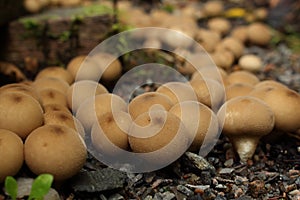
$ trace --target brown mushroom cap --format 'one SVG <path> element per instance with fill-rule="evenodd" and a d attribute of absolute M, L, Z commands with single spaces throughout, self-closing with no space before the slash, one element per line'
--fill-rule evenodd
<path fill-rule="evenodd" d="M 207 25 L 209 29 L 216 32 L 222 34 L 220 35 L 224 35 L 228 33 L 231 28 L 231 24 L 230 24 L 229 20 L 225 19 L 226 18 L 217 17 L 215 18 L 213 18 L 209 20 Z"/>
<path fill-rule="evenodd" d="M 216 47 L 216 51 L 220 51 L 223 52 L 227 50 L 231 51 L 236 59 L 240 57 L 243 53 L 244 51 L 244 47 L 243 43 L 239 40 L 235 38 L 231 37 L 227 37 L 223 39 L 219 46 Z"/>
<path fill-rule="evenodd" d="M 49 173 L 53 175 L 55 180 L 64 180 L 69 178 L 76 174 L 83 166 L 86 160 L 87 154 L 86 148 L 84 143 L 80 136 L 72 129 L 64 126 L 58 125 L 44 125 L 34 130 L 27 138 L 25 142 L 24 149 L 25 161 L 27 165 L 32 172 L 36 174 Z"/>
<path fill-rule="evenodd" d="M 73 116 L 71 113 L 67 113 L 63 111 L 49 111 L 44 114 L 44 124 L 46 125 L 50 124 L 59 125 L 65 126 L 71 128 L 77 132 L 78 132 L 81 137 L 84 138 L 85 136 L 85 132 L 83 127 L 79 120 L 74 117 Z"/>
<path fill-rule="evenodd" d="M 209 52 L 213 52 L 215 48 L 216 45 L 221 41 L 221 37 L 220 33 L 211 30 L 201 29 L 197 32 L 196 36 L 196 39 L 205 50 Z"/>
<path fill-rule="evenodd" d="M 218 120 L 215 114 L 208 107 L 201 103 L 194 101 L 187 101 L 176 104 L 168 111 L 174 114 L 179 117 L 189 132 L 190 140 L 193 141 L 189 149 L 191 151 L 199 151 L 205 139 L 206 139 L 206 145 L 210 144 L 216 141 L 219 128 Z"/>
<path fill-rule="evenodd" d="M 252 54 L 248 54 L 241 56 L 238 62 L 239 66 L 243 69 L 249 71 L 253 71 L 253 72 L 262 70 L 263 64 L 263 63 L 260 57 L 257 56 Z"/>
<path fill-rule="evenodd" d="M 222 49 L 223 50 L 218 50 L 211 54 L 212 59 L 217 67 L 225 69 L 229 69 L 231 68 L 233 63 L 234 63 L 235 58 L 233 53 L 230 51 L 229 51 Z"/>
<path fill-rule="evenodd" d="M 38 92 L 41 98 L 42 104 L 42 105 L 53 104 L 59 104 L 64 106 L 67 107 L 67 99 L 65 93 L 63 93 L 60 91 L 56 89 L 50 88 L 46 88 L 42 90 L 41 90 Z"/>
<path fill-rule="evenodd" d="M 89 98 L 80 105 L 76 113 L 76 118 L 81 122 L 84 127 L 86 132 L 89 132 L 92 126 L 97 120 L 102 115 L 108 112 L 115 112 L 122 111 L 127 112 L 127 104 L 122 98 L 117 95 L 109 93 L 105 93 L 105 94 L 96 95 L 95 97 L 91 97 Z"/>
<path fill-rule="evenodd" d="M 240 96 L 245 96 L 249 95 L 249 94 L 254 88 L 253 86 L 248 84 L 242 83 L 237 83 L 227 86 L 225 90 L 226 94 L 226 100 L 232 99 L 232 98 Z"/>
<path fill-rule="evenodd" d="M 40 71 L 39 72 L 35 78 L 35 80 L 42 78 L 49 77 L 56 78 L 65 81 L 69 84 L 72 84 L 74 81 L 74 79 L 70 72 L 65 69 L 61 67 L 58 67 L 54 66 L 52 67 L 48 67 Z"/>
<path fill-rule="evenodd" d="M 267 25 L 259 22 L 257 22 L 250 24 L 248 27 L 248 37 L 250 42 L 257 45 L 265 45 L 269 44 L 270 41 L 272 37 L 270 29 Z"/>
<path fill-rule="evenodd" d="M 0 156 L 2 161 L 0 167 L 0 183 L 4 181 L 7 175 L 8 176 L 14 176 L 19 171 L 22 166 L 24 160 L 23 143 L 22 139 L 16 134 L 13 132 L 8 130 L 2 129 L 0 129 Z"/>
<path fill-rule="evenodd" d="M 228 74 L 227 73 L 225 70 L 219 67 L 204 67 L 193 73 L 190 80 L 192 81 L 194 79 L 210 79 L 215 80 L 222 84 L 224 83 Z"/>
<path fill-rule="evenodd" d="M 35 99 L 28 95 L 22 93 L 16 92 L 7 92 L 0 95 L 0 128 L 10 130 L 14 132 L 19 135 L 22 139 L 26 138 L 30 132 L 43 124 L 43 110 L 40 104 Z"/>
<path fill-rule="evenodd" d="M 128 107 L 128 111 L 132 118 L 135 119 L 136 119 L 139 115 L 149 111 L 149 110 L 154 108 L 155 105 L 155 109 L 165 109 L 167 112 L 173 105 L 173 104 L 170 98 L 166 95 L 161 93 L 155 92 L 146 92 L 146 93 L 139 95 L 133 99 L 132 100 L 129 104 Z"/>
<path fill-rule="evenodd" d="M 75 112 L 76 112 L 81 103 L 88 98 L 99 94 L 108 93 L 107 89 L 101 84 L 98 83 L 98 82 L 87 80 L 81 80 L 83 81 L 78 81 L 73 84 L 69 88 L 67 92 L 67 99 L 68 107 L 74 111 Z"/>
<path fill-rule="evenodd" d="M 236 27 L 232 30 L 232 31 L 230 35 L 232 35 L 230 36 L 239 40 L 243 43 L 245 43 L 248 39 L 248 27 L 246 26 L 238 26 Z"/>
<path fill-rule="evenodd" d="M 259 99 L 254 97 L 246 96 L 236 97 L 224 103 L 218 112 L 217 115 L 223 127 L 222 133 L 228 137 L 232 143 L 234 147 L 238 153 L 241 160 L 246 161 L 252 157 L 254 153 L 259 140 L 262 136 L 266 135 L 271 132 L 273 128 L 275 123 L 275 119 L 274 114 L 270 107 L 265 103 Z"/>
<path fill-rule="evenodd" d="M 149 112 L 147 112 L 140 115 L 135 119 L 130 128 L 128 136 L 130 146 L 133 152 L 140 153 L 154 153 L 154 156 L 149 155 L 150 161 L 156 163 L 161 163 L 166 161 L 164 160 L 175 160 L 185 152 L 190 142 L 187 135 L 187 131 L 185 127 L 179 118 L 175 115 L 166 111 L 162 110 L 152 110 Z"/>
<path fill-rule="evenodd" d="M 300 127 L 300 111 L 299 113 L 300 107 L 300 94 L 290 89 L 282 87 L 262 87 L 264 88 L 259 88 L 250 93 L 249 95 L 254 96 L 262 100 L 271 108 L 274 113 L 275 117 L 275 127 L 276 129 L 288 132 L 293 132 L 297 131 Z"/>
<path fill-rule="evenodd" d="M 72 114 L 71 113 L 70 111 L 66 106 L 59 104 L 45 104 L 47 105 L 43 105 L 44 113 L 55 111 L 62 111 L 68 113 Z"/>
<path fill-rule="evenodd" d="M 70 60 L 66 68 L 67 71 L 69 71 L 73 78 L 75 81 L 75 79 L 77 75 L 77 73 L 81 65 L 84 61 L 86 57 L 86 55 L 79 55 L 81 56 L 77 56 Z"/>
<path fill-rule="evenodd" d="M 69 87 L 69 84 L 65 81 L 55 78 L 48 77 L 46 78 L 41 78 L 34 81 L 32 85 L 37 91 L 42 90 L 47 88 L 51 88 L 56 89 L 65 94 L 67 91 Z"/>
<path fill-rule="evenodd" d="M 281 87 L 286 88 L 288 87 L 283 84 L 279 82 L 272 80 L 263 80 L 265 81 L 261 81 L 254 86 L 255 88 L 256 90 L 256 88 L 271 87 L 276 87 L 274 88 Z"/>
<path fill-rule="evenodd" d="M 247 71 L 235 71 L 228 75 L 226 80 L 226 84 L 229 85 L 237 83 L 244 83 L 249 84 L 254 86 L 255 84 L 259 83 L 259 80 L 254 74 Z"/>
<path fill-rule="evenodd" d="M 102 153 L 112 155 L 117 154 L 116 148 L 120 148 L 127 151 L 129 146 L 128 141 L 128 136 L 127 134 L 131 125 L 132 121 L 130 115 L 126 112 L 120 111 L 114 113 L 110 112 L 106 113 L 97 119 L 99 120 L 94 123 L 91 132 L 91 138 L 93 145 L 96 149 Z"/>
<path fill-rule="evenodd" d="M 174 105 L 177 103 L 190 100 L 192 101 L 196 101 L 197 99 L 197 97 L 193 89 L 189 84 L 181 82 L 169 82 L 162 85 L 157 88 L 156 92 L 164 94 L 168 96 Z"/>
<path fill-rule="evenodd" d="M 219 15 L 223 12 L 224 8 L 223 2 L 221 1 L 214 0 L 212 1 L 208 1 L 208 2 L 204 4 L 203 10 L 207 17 L 208 16 L 215 16 Z"/>

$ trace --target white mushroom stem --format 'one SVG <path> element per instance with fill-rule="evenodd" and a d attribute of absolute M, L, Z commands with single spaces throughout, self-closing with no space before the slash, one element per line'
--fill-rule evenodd
<path fill-rule="evenodd" d="M 259 137 L 245 137 L 237 136 L 239 137 L 229 138 L 234 147 L 238 154 L 240 158 L 241 162 L 247 162 L 247 160 L 251 159 L 254 154 L 256 149 L 259 142 Z"/>

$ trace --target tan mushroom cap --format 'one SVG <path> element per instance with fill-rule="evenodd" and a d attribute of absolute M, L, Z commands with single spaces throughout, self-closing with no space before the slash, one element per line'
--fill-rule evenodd
<path fill-rule="evenodd" d="M 67 91 L 69 87 L 69 84 L 65 81 L 55 78 L 49 77 L 45 77 L 47 78 L 41 78 L 34 81 L 32 85 L 37 91 L 39 91 L 47 88 L 51 88 L 56 89 L 65 94 Z"/>
<path fill-rule="evenodd" d="M 225 70 L 219 67 L 204 67 L 198 70 L 194 73 L 192 75 L 190 80 L 192 81 L 194 79 L 201 79 L 199 80 L 206 79 L 210 79 L 215 80 L 222 84 L 224 83 L 228 74 L 227 73 Z"/>
<path fill-rule="evenodd" d="M 63 93 L 60 91 L 56 89 L 50 88 L 46 88 L 44 89 L 39 91 L 39 94 L 41 98 L 42 104 L 42 105 L 53 104 L 59 104 L 64 106 L 67 107 L 67 99 L 65 93 Z"/>
<path fill-rule="evenodd" d="M 82 168 L 86 161 L 87 153 L 85 145 L 81 137 L 72 129 L 64 126 L 58 125 L 44 125 L 34 130 L 27 138 L 25 142 L 24 149 L 25 161 L 27 165 L 32 172 L 36 174 L 49 173 L 53 175 L 55 180 L 65 180 L 75 175 Z"/>
<path fill-rule="evenodd" d="M 232 99 L 232 98 L 240 96 L 245 96 L 249 95 L 249 94 L 254 88 L 253 86 L 248 84 L 242 83 L 237 83 L 227 86 L 225 90 L 226 94 L 226 100 Z"/>
<path fill-rule="evenodd" d="M 226 83 L 228 85 L 230 85 L 236 83 L 244 83 L 252 85 L 257 85 L 255 84 L 259 83 L 259 79 L 252 73 L 247 71 L 242 70 L 244 71 L 237 71 L 233 72 L 227 76 Z"/>
<path fill-rule="evenodd" d="M 223 2 L 222 1 L 214 0 L 212 1 L 208 1 L 208 2 L 204 4 L 203 11 L 204 12 L 206 16 L 215 16 L 219 15 L 223 12 L 224 8 Z"/>
<path fill-rule="evenodd" d="M 55 111 L 60 111 L 65 112 L 71 114 L 70 110 L 65 106 L 61 104 L 45 104 L 47 105 L 43 105 L 44 113 Z"/>
<path fill-rule="evenodd" d="M 8 130 L 2 129 L 0 129 L 0 156 L 2 161 L 0 167 L 0 183 L 1 183 L 5 180 L 6 176 L 13 176 L 18 173 L 18 172 L 21 168 L 24 160 L 23 143 L 22 139 L 16 134 L 13 132 Z"/>
<path fill-rule="evenodd" d="M 56 78 L 65 81 L 69 84 L 72 84 L 74 81 L 74 79 L 70 72 L 65 69 L 61 67 L 53 66 L 49 67 L 47 67 L 40 71 L 39 72 L 35 78 L 35 80 L 42 78 L 49 77 Z"/>
<path fill-rule="evenodd" d="M 135 119 L 140 115 L 144 113 L 149 111 L 151 109 L 165 109 L 167 112 L 173 105 L 172 100 L 166 95 L 161 93 L 155 92 L 146 92 L 146 93 L 136 96 L 128 105 L 128 111 L 132 118 Z"/>
<path fill-rule="evenodd" d="M 297 131 L 300 127 L 300 122 L 299 124 L 300 118 L 300 94 L 290 89 L 282 87 L 266 87 L 255 90 L 249 94 L 261 99 L 271 108 L 274 113 L 275 117 L 275 127 L 276 129 L 288 132 L 293 132 Z"/>
<path fill-rule="evenodd" d="M 211 30 L 201 29 L 196 33 L 196 39 L 203 48 L 208 52 L 213 52 L 215 48 L 216 45 L 221 41 L 221 37 L 220 33 Z"/>
<path fill-rule="evenodd" d="M 0 95 L 0 128 L 6 129 L 14 132 L 19 135 L 24 140 L 30 132 L 43 124 L 43 110 L 39 102 L 30 96 L 22 93 L 16 92 L 7 92 Z"/>
<path fill-rule="evenodd" d="M 215 18 L 210 19 L 207 24 L 208 28 L 211 30 L 221 34 L 221 35 L 225 35 L 226 34 L 230 31 L 231 27 L 231 23 L 227 19 L 219 17 L 215 17 Z"/>
<path fill-rule="evenodd" d="M 255 88 L 271 87 L 275 87 L 275 88 L 279 87 L 283 88 L 287 88 L 287 86 L 279 82 L 272 80 L 263 80 L 265 81 L 261 81 L 255 85 Z"/>
<path fill-rule="evenodd" d="M 217 67 L 222 68 L 226 70 L 231 68 L 234 62 L 235 58 L 234 54 L 230 51 L 229 51 L 222 49 L 220 50 L 218 50 L 211 54 L 211 58 L 212 58 L 214 62 Z"/>
<path fill-rule="evenodd" d="M 228 137 L 238 153 L 241 160 L 245 162 L 252 157 L 254 153 L 259 140 L 262 136 L 266 135 L 271 132 L 273 128 L 275 123 L 275 119 L 274 114 L 270 107 L 265 103 L 259 99 L 254 97 L 246 96 L 236 97 L 224 103 L 217 114 L 221 124 L 223 125 L 222 133 Z"/>
<path fill-rule="evenodd" d="M 248 27 L 246 26 L 238 26 L 234 28 L 231 32 L 230 36 L 239 40 L 243 43 L 245 43 L 248 39 Z"/>
<path fill-rule="evenodd" d="M 188 147 L 190 142 L 187 135 L 188 134 L 187 130 L 179 118 L 175 115 L 166 111 L 162 110 L 152 110 L 149 112 L 147 112 L 140 115 L 135 119 L 130 128 L 128 137 L 130 146 L 133 152 L 140 153 L 153 153 L 153 155 L 147 154 L 147 158 L 150 163 L 161 163 L 167 160 L 173 161 L 180 157 L 184 153 Z"/>
<path fill-rule="evenodd" d="M 218 82 L 214 80 L 210 79 L 206 79 L 202 80 L 198 79 L 193 79 L 195 80 L 190 81 L 190 84 L 194 90 L 197 96 L 198 101 L 204 104 L 214 110 L 218 109 L 225 99 L 225 90 L 223 86 Z"/>
<path fill-rule="evenodd" d="M 4 92 L 8 91 L 9 92 L 20 92 L 28 95 L 32 97 L 38 101 L 40 104 L 41 102 L 41 101 L 40 97 L 38 93 L 35 89 L 34 87 L 27 85 L 23 83 L 11 83 L 13 84 L 8 84 L 1 87 L 0 88 L 0 95 Z"/>
<path fill-rule="evenodd" d="M 71 128 L 77 132 L 78 132 L 81 137 L 84 138 L 85 136 L 85 132 L 83 127 L 79 120 L 74 117 L 71 113 L 69 113 L 62 111 L 51 111 L 44 113 L 44 124 L 46 125 L 50 124 L 59 125 L 65 126 Z"/>
<path fill-rule="evenodd" d="M 174 105 L 177 103 L 190 100 L 195 101 L 197 100 L 197 97 L 193 89 L 188 83 L 178 82 L 169 82 L 162 85 L 157 88 L 156 92 L 164 94 L 168 96 Z"/>
<path fill-rule="evenodd" d="M 239 40 L 233 37 L 227 37 L 225 38 L 224 38 L 220 44 L 221 45 L 216 46 L 216 51 L 220 51 L 222 52 L 227 51 L 231 51 L 236 59 L 237 59 L 243 54 L 244 50 L 244 44 Z"/>
<path fill-rule="evenodd" d="M 120 149 L 124 150 L 128 150 L 129 146 L 128 139 L 128 134 L 132 121 L 130 115 L 126 112 L 121 111 L 113 113 L 111 112 L 106 113 L 97 119 L 99 120 L 93 124 L 91 132 L 91 137 L 92 143 L 96 150 L 104 154 L 112 155 L 117 154 Z"/>
<path fill-rule="evenodd" d="M 100 94 L 108 93 L 107 89 L 101 84 L 97 82 L 88 80 L 82 80 L 74 83 L 70 86 L 67 92 L 67 99 L 68 107 L 74 111 L 72 112 L 76 112 L 81 103 L 85 101 L 87 98 Z"/>
<path fill-rule="evenodd" d="M 257 22 L 250 24 L 248 27 L 248 37 L 250 42 L 257 45 L 265 45 L 269 44 L 270 40 L 271 40 L 272 36 L 270 29 L 267 25 L 259 22 Z"/>
<path fill-rule="evenodd" d="M 251 54 L 248 54 L 241 56 L 238 62 L 239 66 L 244 70 L 250 71 L 253 72 L 260 71 L 262 69 L 263 65 L 262 59 L 259 57 L 255 55 Z"/>
<path fill-rule="evenodd" d="M 127 112 L 127 103 L 119 96 L 114 94 L 108 93 L 97 95 L 89 98 L 80 105 L 76 113 L 76 118 L 81 122 L 84 127 L 86 132 L 89 132 L 92 127 L 92 125 L 96 122 L 99 117 L 108 112 L 115 112 L 122 111 Z"/>
<path fill-rule="evenodd" d="M 215 142 L 216 142 L 219 129 L 218 119 L 211 109 L 210 109 L 205 105 L 199 102 L 193 101 L 187 101 L 176 104 L 168 111 L 174 114 L 179 117 L 189 132 L 190 140 L 193 141 L 189 149 L 191 151 L 195 151 L 199 152 L 200 149 L 204 141 L 206 146 Z"/>
<path fill-rule="evenodd" d="M 86 57 L 86 55 L 79 55 L 81 56 L 77 56 L 71 59 L 67 65 L 66 70 L 69 71 L 73 78 L 75 81 L 75 79 L 77 75 L 77 73 L 81 65 L 84 61 Z"/>

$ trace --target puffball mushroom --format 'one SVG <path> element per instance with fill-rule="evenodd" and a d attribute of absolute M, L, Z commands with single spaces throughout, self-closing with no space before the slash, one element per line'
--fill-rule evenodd
<path fill-rule="evenodd" d="M 127 134 L 131 125 L 132 121 L 130 115 L 126 112 L 120 111 L 114 113 L 110 112 L 106 113 L 100 117 L 99 117 L 97 121 L 93 124 L 91 132 L 91 137 L 92 143 L 96 150 L 104 154 L 112 155 L 119 154 L 115 150 L 116 148 L 120 148 L 124 150 L 128 150 L 129 146 L 128 140 L 128 136 Z"/>
<path fill-rule="evenodd" d="M 72 84 L 74 81 L 74 79 L 70 72 L 65 69 L 61 67 L 51 66 L 52 67 L 47 67 L 40 71 L 39 72 L 35 78 L 35 80 L 39 79 L 40 78 L 50 77 L 60 79 L 67 82 L 68 84 Z"/>
<path fill-rule="evenodd" d="M 290 89 L 282 87 L 274 87 L 268 86 L 270 87 L 259 88 L 254 90 L 248 95 L 254 96 L 260 99 L 266 103 L 271 109 L 274 113 L 275 117 L 275 129 L 288 132 L 293 132 L 297 131 L 300 127 L 300 111 L 299 113 L 300 107 L 300 94 Z"/>
<path fill-rule="evenodd" d="M 95 121 L 97 121 L 97 118 L 108 112 L 113 112 L 122 111 L 127 112 L 127 104 L 122 98 L 117 95 L 109 93 L 108 93 L 97 95 L 93 97 L 90 97 L 80 105 L 76 113 L 76 118 L 81 122 L 84 127 L 86 132 L 89 132 L 91 128 Z"/>
<path fill-rule="evenodd" d="M 77 74 L 77 73 L 81 65 L 84 61 L 86 59 L 86 55 L 81 55 L 77 56 L 71 59 L 68 64 L 67 63 L 66 69 L 72 76 L 75 81 Z"/>
<path fill-rule="evenodd" d="M 70 110 L 65 106 L 64 106 L 60 104 L 45 104 L 47 105 L 43 105 L 44 113 L 55 111 L 62 111 L 68 113 L 72 114 L 71 113 Z"/>
<path fill-rule="evenodd" d="M 46 88 L 44 89 L 39 91 L 39 94 L 41 98 L 42 104 L 42 105 L 51 104 L 59 104 L 64 106 L 67 107 L 67 99 L 65 94 L 60 91 L 56 89 L 50 88 Z"/>
<path fill-rule="evenodd" d="M 22 166 L 24 160 L 23 143 L 22 139 L 16 134 L 13 132 L 8 130 L 2 129 L 0 129 L 0 156 L 2 161 L 0 167 L 0 184 L 4 181 L 7 176 L 14 176 L 19 171 Z"/>
<path fill-rule="evenodd" d="M 189 84 L 181 82 L 169 82 L 162 85 L 157 88 L 156 92 L 167 95 L 175 106 L 176 102 L 177 103 L 190 100 L 195 101 L 197 100 L 197 97 L 193 89 Z"/>
<path fill-rule="evenodd" d="M 272 80 L 263 80 L 265 81 L 261 81 L 254 86 L 256 90 L 257 88 L 270 87 L 268 86 L 277 88 L 279 87 L 282 88 L 287 88 L 287 86 L 279 82 Z"/>
<path fill-rule="evenodd" d="M 237 71 L 233 72 L 227 76 L 226 83 L 228 85 L 230 85 L 236 83 L 244 83 L 249 84 L 254 86 L 255 84 L 259 83 L 259 79 L 252 73 L 244 70 L 240 71 Z"/>
<path fill-rule="evenodd" d="M 224 35 L 228 33 L 231 28 L 231 24 L 230 23 L 227 19 L 219 17 L 215 17 L 217 18 L 213 18 L 208 21 L 207 25 L 209 29 L 216 32 L 222 34 L 220 35 Z"/>
<path fill-rule="evenodd" d="M 221 37 L 220 33 L 211 30 L 201 29 L 197 32 L 196 37 L 196 39 L 205 50 L 209 52 L 213 52 L 215 48 L 216 45 L 221 41 Z"/>
<path fill-rule="evenodd" d="M 6 129 L 14 132 L 19 135 L 22 139 L 26 138 L 30 132 L 38 127 L 43 125 L 43 110 L 39 102 L 30 96 L 19 92 L 7 92 L 0 95 L 0 128 Z"/>
<path fill-rule="evenodd" d="M 267 25 L 259 22 L 257 22 L 250 24 L 248 27 L 248 37 L 250 42 L 257 45 L 268 45 L 272 37 L 270 29 Z"/>
<path fill-rule="evenodd" d="M 253 86 L 248 84 L 242 83 L 237 83 L 227 86 L 225 90 L 226 94 L 226 100 L 232 99 L 232 98 L 240 96 L 247 96 L 254 88 Z"/>
<path fill-rule="evenodd" d="M 209 66 L 201 68 L 192 74 L 190 81 L 191 81 L 195 79 L 201 79 L 199 80 L 206 79 L 210 79 L 215 80 L 222 84 L 224 83 L 228 74 L 227 73 L 225 70 L 219 67 L 207 67 Z"/>
<path fill-rule="evenodd" d="M 241 26 L 241 25 L 236 27 L 231 31 L 230 36 L 239 40 L 243 43 L 245 43 L 248 39 L 248 27 L 246 26 Z"/>
<path fill-rule="evenodd" d="M 128 111 L 132 118 L 134 119 L 138 117 L 140 115 L 146 112 L 147 112 L 151 109 L 163 109 L 167 111 L 173 106 L 172 100 L 166 95 L 161 93 L 155 92 L 147 92 L 137 96 L 129 103 L 128 107 Z"/>
<path fill-rule="evenodd" d="M 227 136 L 237 152 L 242 162 L 246 162 L 247 160 L 251 159 L 254 153 L 260 138 L 265 135 L 271 132 L 274 126 L 275 122 L 275 117 L 273 112 L 269 106 L 265 103 L 259 99 L 253 97 L 247 96 L 233 98 L 223 104 L 217 114 L 221 124 L 223 124 L 223 128 L 222 133 Z"/>
<path fill-rule="evenodd" d="M 87 153 L 85 145 L 81 137 L 72 129 L 64 126 L 58 125 L 44 125 L 34 130 L 27 138 L 25 142 L 24 149 L 25 161 L 27 165 L 32 172 L 36 174 L 48 173 L 54 175 L 54 180 L 58 181 L 65 180 L 75 175 L 82 168 L 86 161 Z"/>
<path fill-rule="evenodd" d="M 219 131 L 218 117 L 214 114 L 212 110 L 205 105 L 199 102 L 195 101 L 186 101 L 177 104 L 172 107 L 169 112 L 174 114 L 181 119 L 188 131 L 189 137 L 192 142 L 191 146 L 189 148 L 190 151 L 199 151 L 205 139 L 206 139 L 206 145 L 214 143 L 218 139 L 217 135 Z"/>
<path fill-rule="evenodd" d="M 225 37 L 220 44 L 216 47 L 216 51 L 221 51 L 222 53 L 222 49 L 224 51 L 228 50 L 231 51 L 236 59 L 240 57 L 243 53 L 244 49 L 244 44 L 239 40 L 235 38 L 231 37 Z"/>
<path fill-rule="evenodd" d="M 214 16 L 221 15 L 224 9 L 224 7 L 223 2 L 215 0 L 211 1 L 209 1 L 204 4 L 203 11 L 204 12 L 206 16 Z"/>
<path fill-rule="evenodd" d="M 190 142 L 188 138 L 188 134 L 187 130 L 179 118 L 175 115 L 166 111 L 162 110 L 151 110 L 150 112 L 146 112 L 140 115 L 135 119 L 130 128 L 128 136 L 129 143 L 131 148 L 133 152 L 138 153 L 158 153 L 151 156 L 147 157 L 151 163 L 159 163 L 164 162 L 171 159 L 173 161 L 179 157 L 185 152 L 188 147 Z"/>
<path fill-rule="evenodd" d="M 255 55 L 251 54 L 246 54 L 239 58 L 239 59 L 238 63 L 240 67 L 244 70 L 250 71 L 254 72 L 259 71 L 262 69 L 263 65 L 261 58 Z"/>
<path fill-rule="evenodd" d="M 84 138 L 85 136 L 85 132 L 83 127 L 79 120 L 74 117 L 71 113 L 67 113 L 63 111 L 49 111 L 44 114 L 44 124 L 46 125 L 50 124 L 59 125 L 65 126 L 71 128 L 77 132 L 78 132 L 81 137 Z"/>
<path fill-rule="evenodd" d="M 108 93 L 107 89 L 101 84 L 97 82 L 88 80 L 81 80 L 83 81 L 78 81 L 72 84 L 69 88 L 67 92 L 67 99 L 68 107 L 74 112 L 76 112 L 81 103 L 88 98 L 96 95 L 101 94 Z"/>
<path fill-rule="evenodd" d="M 65 94 L 67 91 L 69 87 L 69 84 L 67 82 L 60 79 L 49 77 L 44 77 L 46 78 L 41 78 L 34 81 L 32 85 L 37 91 L 42 90 L 48 88 L 52 88 L 58 90 L 63 93 Z"/>
<path fill-rule="evenodd" d="M 231 68 L 233 63 L 234 63 L 235 58 L 233 53 L 230 51 L 223 49 L 215 51 L 212 55 L 211 53 L 211 57 L 217 67 L 222 68 L 226 70 Z"/>

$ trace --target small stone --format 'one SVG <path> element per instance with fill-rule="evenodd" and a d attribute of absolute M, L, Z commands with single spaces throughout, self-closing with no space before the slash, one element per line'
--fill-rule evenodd
<path fill-rule="evenodd" d="M 236 176 L 234 181 L 236 185 L 241 185 L 248 182 L 248 179 L 245 177 L 240 176 Z"/>
<path fill-rule="evenodd" d="M 203 191 L 211 187 L 209 186 L 211 185 L 194 185 L 186 184 L 186 186 L 191 188 L 203 190 Z"/>
<path fill-rule="evenodd" d="M 223 168 L 218 172 L 221 174 L 231 174 L 234 170 L 234 168 Z"/>
<path fill-rule="evenodd" d="M 178 191 L 184 194 L 189 197 L 195 194 L 194 193 L 194 192 L 188 188 L 182 185 L 178 185 L 176 188 Z"/>
<path fill-rule="evenodd" d="M 107 199 L 110 200 L 125 200 L 125 198 L 121 195 L 117 193 L 112 195 Z"/>
<path fill-rule="evenodd" d="M 201 156 L 198 155 L 194 153 L 188 152 L 185 153 L 185 154 L 189 160 L 191 160 L 193 162 L 194 166 L 198 168 L 199 170 L 204 171 L 209 171 L 213 174 L 215 173 L 215 169 L 214 166 L 211 165 L 206 159 Z"/>
<path fill-rule="evenodd" d="M 175 198 L 175 194 L 168 191 L 167 191 L 163 193 L 158 192 L 160 193 L 156 193 L 153 199 L 154 200 L 171 200 Z"/>
<path fill-rule="evenodd" d="M 232 166 L 234 162 L 235 161 L 231 158 L 232 159 L 229 159 L 224 162 L 224 166 L 228 167 L 232 167 Z"/>
<path fill-rule="evenodd" d="M 202 171 L 200 176 L 201 178 L 201 180 L 202 184 L 207 185 L 211 185 L 212 180 L 210 172 L 206 171 Z"/>
<path fill-rule="evenodd" d="M 143 199 L 146 200 L 152 200 L 153 199 L 152 196 L 148 195 Z"/>
<path fill-rule="evenodd" d="M 219 184 L 214 187 L 217 189 L 227 189 L 227 186 L 222 184 Z"/>

